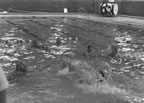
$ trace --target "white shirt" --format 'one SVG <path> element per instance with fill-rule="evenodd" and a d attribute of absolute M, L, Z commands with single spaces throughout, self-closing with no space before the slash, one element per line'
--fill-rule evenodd
<path fill-rule="evenodd" d="M 8 88 L 9 83 L 8 82 L 5 75 L 3 70 L 1 66 L 0 67 L 0 92 Z"/>

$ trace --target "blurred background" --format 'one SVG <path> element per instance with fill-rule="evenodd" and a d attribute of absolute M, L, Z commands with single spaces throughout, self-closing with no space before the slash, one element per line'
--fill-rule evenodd
<path fill-rule="evenodd" d="M 0 0 L 0 10 L 2 11 L 12 9 L 16 10 L 33 11 L 50 12 L 63 12 L 63 8 L 68 8 L 69 12 L 78 12 L 79 9 L 83 7 L 84 8 L 85 8 L 88 13 L 100 13 L 99 10 L 99 4 L 103 2 L 105 2 L 108 0 Z M 144 0 L 115 0 L 116 4 L 117 2 L 119 6 L 119 14 L 129 15 L 136 16 L 144 16 L 144 11 L 143 13 L 144 5 Z"/>

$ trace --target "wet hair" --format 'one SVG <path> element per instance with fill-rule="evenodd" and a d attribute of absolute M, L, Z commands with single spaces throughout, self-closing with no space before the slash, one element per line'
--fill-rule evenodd
<path fill-rule="evenodd" d="M 87 51 L 88 53 L 92 52 L 92 45 L 88 45 L 87 47 Z"/>
<path fill-rule="evenodd" d="M 104 72 L 100 70 L 99 73 L 101 76 L 99 79 L 100 84 L 101 83 L 104 83 L 106 79 L 105 76 Z"/>
<path fill-rule="evenodd" d="M 112 45 L 111 48 L 112 51 L 110 55 L 111 57 L 115 57 L 116 56 L 118 52 L 118 48 L 114 45 Z"/>
<path fill-rule="evenodd" d="M 32 47 L 37 48 L 39 47 L 38 42 L 37 40 L 32 40 Z"/>
<path fill-rule="evenodd" d="M 16 70 L 14 71 L 19 72 L 26 72 L 27 70 L 26 71 L 26 66 L 23 62 L 17 61 L 16 64 Z"/>
<path fill-rule="evenodd" d="M 100 70 L 99 73 L 101 76 L 105 78 L 105 76 L 104 72 Z"/>
<path fill-rule="evenodd" d="M 58 38 L 56 40 L 56 45 L 59 46 L 61 45 L 61 40 L 62 39 Z"/>

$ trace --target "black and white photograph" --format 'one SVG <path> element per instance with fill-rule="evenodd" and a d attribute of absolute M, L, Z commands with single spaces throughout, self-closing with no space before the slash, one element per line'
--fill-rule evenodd
<path fill-rule="evenodd" d="M 144 103 L 144 0 L 0 0 L 0 103 Z"/>

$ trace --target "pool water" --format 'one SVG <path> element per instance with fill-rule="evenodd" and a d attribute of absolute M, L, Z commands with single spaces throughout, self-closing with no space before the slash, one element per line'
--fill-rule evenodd
<path fill-rule="evenodd" d="M 1 19 L 0 32 L 0 60 L 6 74 L 11 76 L 15 71 L 15 61 L 19 60 L 20 61 L 24 62 L 27 68 L 27 74 L 22 74 L 16 75 L 12 81 L 8 90 L 8 103 L 144 103 L 144 53 L 143 46 L 144 48 L 144 43 L 143 39 L 144 29 L 140 28 L 135 28 L 130 25 L 118 25 L 92 21 L 88 20 L 75 18 L 57 17 L 47 17 L 42 19 L 35 18 L 13 19 Z M 104 82 L 98 82 L 99 75 L 97 71 L 104 71 L 105 75 Z"/>

